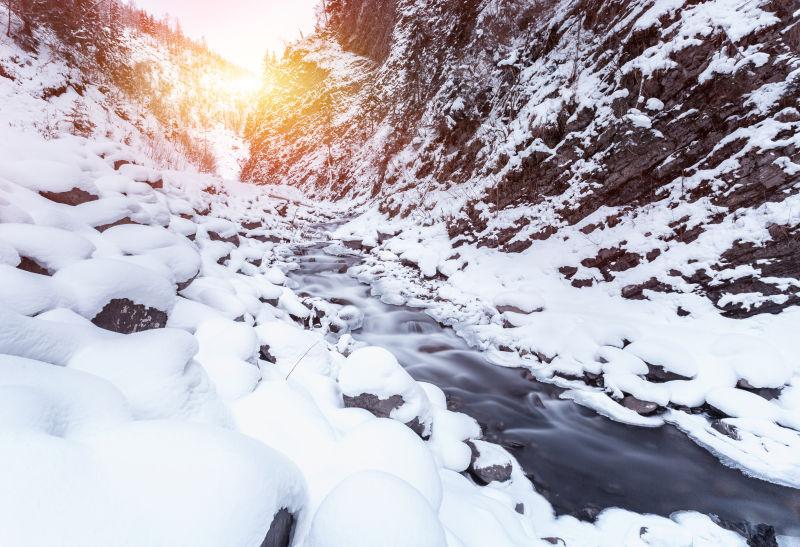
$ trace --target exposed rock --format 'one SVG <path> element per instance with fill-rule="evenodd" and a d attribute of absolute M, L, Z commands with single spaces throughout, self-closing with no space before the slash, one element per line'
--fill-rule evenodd
<path fill-rule="evenodd" d="M 123 218 L 111 223 L 94 227 L 96 230 L 102 233 L 111 228 L 116 226 L 132 224 L 140 224 L 133 220 L 129 217 L 123 217 Z"/>
<path fill-rule="evenodd" d="M 207 232 L 209 237 L 212 241 L 220 241 L 230 243 L 238 247 L 240 244 L 240 239 L 238 234 L 234 234 L 228 237 L 222 237 L 219 233 L 210 230 Z"/>
<path fill-rule="evenodd" d="M 660 281 L 654 277 L 653 277 L 645 282 L 639 284 L 629 285 L 622 287 L 621 294 L 624 298 L 636 300 L 641 300 L 648 299 L 643 292 L 647 290 L 658 292 L 671 292 L 673 288 L 669 285 Z"/>
<path fill-rule="evenodd" d="M 263 226 L 262 222 L 259 220 L 257 221 L 248 221 L 242 222 L 242 227 L 246 230 L 254 230 L 262 227 Z"/>
<path fill-rule="evenodd" d="M 662 383 L 677 380 L 690 380 L 692 379 L 670 371 L 669 371 L 658 365 L 653 365 L 647 362 L 648 372 L 644 377 L 649 381 L 655 383 Z"/>
<path fill-rule="evenodd" d="M 259 351 L 259 358 L 270 363 L 274 364 L 278 363 L 276 357 L 271 354 L 269 345 L 261 345 Z"/>
<path fill-rule="evenodd" d="M 736 387 L 756 394 L 768 400 L 773 400 L 779 398 L 781 394 L 782 388 L 756 388 L 744 379 L 740 379 L 737 383 Z"/>
<path fill-rule="evenodd" d="M 162 328 L 166 326 L 168 317 L 167 312 L 135 303 L 128 299 L 112 299 L 91 321 L 101 328 L 125 334 L 129 334 L 146 330 Z"/>
<path fill-rule="evenodd" d="M 196 278 L 200 275 L 199 272 L 196 274 L 191 278 L 187 280 L 180 282 L 177 283 L 177 288 L 178 292 L 182 291 L 189 287 Z"/>
<path fill-rule="evenodd" d="M 295 517 L 287 509 L 283 508 L 278 511 L 274 516 L 272 522 L 265 538 L 260 547 L 290 547 L 294 533 L 295 523 Z"/>
<path fill-rule="evenodd" d="M 34 260 L 28 257 L 22 256 L 19 264 L 16 268 L 26 271 L 37 274 L 49 276 L 52 273 L 47 269 Z"/>
<path fill-rule="evenodd" d="M 749 547 L 778 547 L 776 532 L 773 526 L 765 524 L 755 524 L 739 522 L 732 522 L 715 515 L 710 515 L 712 520 L 717 524 L 722 527 L 737 533 L 744 537 Z"/>
<path fill-rule="evenodd" d="M 74 206 L 89 202 L 98 200 L 99 197 L 79 188 L 75 188 L 64 192 L 50 192 L 44 191 L 38 192 L 41 196 L 51 201 L 67 205 Z"/>
<path fill-rule="evenodd" d="M 659 408 L 658 404 L 651 402 L 642 400 L 630 395 L 626 395 L 620 402 L 624 407 L 634 411 L 643 416 L 648 416 L 656 413 Z"/>
<path fill-rule="evenodd" d="M 726 436 L 732 439 L 736 440 L 740 440 L 741 438 L 736 427 L 733 425 L 720 419 L 714 419 L 710 424 L 713 429 Z"/>
<path fill-rule="evenodd" d="M 392 411 L 401 407 L 405 401 L 401 395 L 393 395 L 387 399 L 381 399 L 373 394 L 364 393 L 354 396 L 343 395 L 344 404 L 346 408 L 361 408 L 367 410 L 377 417 L 382 418 L 389 418 Z"/>
<path fill-rule="evenodd" d="M 390 418 L 391 413 L 405 404 L 404 398 L 399 394 L 393 395 L 386 399 L 380 399 L 377 395 L 366 393 L 354 396 L 343 395 L 344 406 L 347 408 L 361 408 L 367 410 L 377 417 L 382 418 Z M 422 438 L 426 439 L 430 436 L 425 434 L 426 428 L 424 424 L 420 421 L 419 417 L 415 417 L 405 424 Z"/>

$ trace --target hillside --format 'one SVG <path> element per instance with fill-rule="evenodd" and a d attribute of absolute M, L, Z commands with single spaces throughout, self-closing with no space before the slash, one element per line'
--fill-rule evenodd
<path fill-rule="evenodd" d="M 1 546 L 244 547 L 793 546 L 800 537 L 800 305 L 799 9 L 779 0 L 454 0 L 326 0 L 320 3 L 317 32 L 266 59 L 263 85 L 256 91 L 249 74 L 183 33 L 178 25 L 116 0 L 13 0 L 0 6 L 0 126 L 0 542 Z"/>
<path fill-rule="evenodd" d="M 254 153 L 244 173 L 247 180 L 284 180 L 323 197 L 376 200 L 389 218 L 415 215 L 429 222 L 444 222 L 451 238 L 517 253 L 543 240 L 577 237 L 595 242 L 595 253 L 563 263 L 563 275 L 576 286 L 611 283 L 627 297 L 642 298 L 642 289 L 671 292 L 691 289 L 705 294 L 729 317 L 775 312 L 796 304 L 798 235 L 793 211 L 798 173 L 798 61 L 800 26 L 789 2 L 705 1 L 678 9 L 681 2 L 624 1 L 519 3 L 469 0 L 461 2 L 377 2 L 345 1 L 332 3 L 325 35 L 300 45 L 284 61 L 284 70 L 249 129 Z M 648 243 L 631 242 L 625 225 L 647 235 Z"/>
<path fill-rule="evenodd" d="M 182 168 L 192 165 L 208 172 L 223 171 L 234 176 L 238 173 L 238 165 L 231 165 L 231 141 L 236 147 L 247 115 L 252 89 L 248 84 L 249 74 L 202 45 L 187 38 L 172 23 L 157 20 L 144 12 L 115 1 L 97 3 L 78 1 L 73 3 L 31 2 L 13 3 L 10 15 L 6 8 L 0 8 L 0 15 L 9 25 L 0 42 L 0 91 L 6 100 L 0 123 L 26 130 L 34 129 L 45 138 L 53 138 L 64 132 L 83 137 L 104 137 L 135 145 L 163 167 Z M 238 160 L 242 159 L 245 152 L 238 152 Z M 19 102 L 24 94 L 24 106 Z"/>

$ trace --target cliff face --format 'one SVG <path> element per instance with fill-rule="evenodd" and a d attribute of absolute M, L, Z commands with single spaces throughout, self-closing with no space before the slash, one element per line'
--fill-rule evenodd
<path fill-rule="evenodd" d="M 244 174 L 249 180 L 289 182 L 316 196 L 376 203 L 388 217 L 418 217 L 420 223 L 445 223 L 452 240 L 520 252 L 548 238 L 583 237 L 597 243 L 593 252 L 567 259 L 560 272 L 577 287 L 616 282 L 625 298 L 646 298 L 646 290 L 703 292 L 727 315 L 737 317 L 779 310 L 799 302 L 800 204 L 800 12 L 795 2 L 730 0 L 663 1 L 655 0 L 500 2 L 493 0 L 347 0 L 330 4 L 326 30 L 295 48 L 275 70 L 276 82 L 263 97 L 249 131 L 253 154 Z M 651 242 L 633 246 L 632 232 Z"/>

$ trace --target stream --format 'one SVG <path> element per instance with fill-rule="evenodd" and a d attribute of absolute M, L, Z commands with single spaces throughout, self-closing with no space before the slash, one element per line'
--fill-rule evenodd
<path fill-rule="evenodd" d="M 664 516 L 683 509 L 716 515 L 730 523 L 769 524 L 780 534 L 800 535 L 800 491 L 747 477 L 739 471 L 727 467 L 672 426 L 649 429 L 617 423 L 569 401 L 559 399 L 560 388 L 526 379 L 521 370 L 491 366 L 480 352 L 469 347 L 452 329 L 443 327 L 419 309 L 387 305 L 369 294 L 369 287 L 341 272 L 358 261 L 358 257 L 335 257 L 323 253 L 324 243 L 298 249 L 298 269 L 289 274 L 302 293 L 357 306 L 366 314 L 362 328 L 352 333 L 355 339 L 390 349 L 415 380 L 436 384 L 447 394 L 449 406 L 479 420 L 487 440 L 503 445 L 512 452 L 536 486 L 560 514 L 568 514 L 591 520 L 602 509 L 615 506 L 641 513 L 652 513 Z"/>

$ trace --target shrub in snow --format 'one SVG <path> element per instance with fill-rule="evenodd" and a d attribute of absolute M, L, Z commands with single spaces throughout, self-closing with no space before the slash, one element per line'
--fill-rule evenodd
<path fill-rule="evenodd" d="M 394 355 L 380 347 L 368 347 L 357 350 L 346 359 L 339 373 L 338 382 L 342 392 L 345 406 L 366 409 L 378 417 L 391 418 L 406 424 L 420 436 L 427 439 L 430 435 L 432 422 L 430 404 L 425 393 L 407 372 L 400 365 Z"/>
<path fill-rule="evenodd" d="M 397 547 L 445 547 L 447 543 L 444 532 L 435 511 L 418 491 L 407 483 L 390 474 L 374 471 L 365 471 L 353 475 L 340 483 L 324 500 L 315 514 L 306 544 L 310 547 L 374 547 L 379 545 Z"/>

